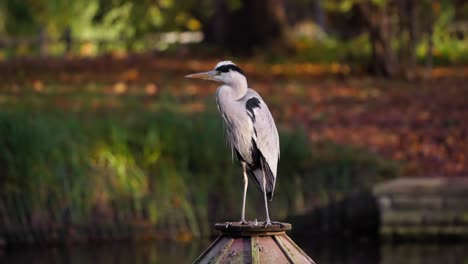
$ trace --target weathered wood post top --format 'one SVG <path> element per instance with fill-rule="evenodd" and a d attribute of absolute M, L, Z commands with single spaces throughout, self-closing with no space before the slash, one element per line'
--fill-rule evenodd
<path fill-rule="evenodd" d="M 292 263 L 296 264 L 303 263 L 316 263 L 305 253 L 287 236 L 286 231 L 291 230 L 291 224 L 274 222 L 272 225 L 264 226 L 261 222 L 257 223 L 251 222 L 244 224 L 238 222 L 220 223 L 215 224 L 215 229 L 221 232 L 220 236 L 196 259 L 194 263 L 250 263 L 254 264 L 285 263 Z"/>

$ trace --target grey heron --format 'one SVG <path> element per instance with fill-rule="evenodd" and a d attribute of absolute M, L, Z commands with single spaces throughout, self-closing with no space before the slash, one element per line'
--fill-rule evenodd
<path fill-rule="evenodd" d="M 246 196 L 248 184 L 248 175 L 263 193 L 266 213 L 265 226 L 272 223 L 269 216 L 268 203 L 267 198 L 271 200 L 274 192 L 277 172 L 277 165 L 280 155 L 279 138 L 276 126 L 268 107 L 260 95 L 252 89 L 248 88 L 247 80 L 245 74 L 237 65 L 230 61 L 220 61 L 212 71 L 191 74 L 186 76 L 188 78 L 197 78 L 220 82 L 223 84 L 218 87 L 216 94 L 216 100 L 219 111 L 223 119 L 231 149 L 242 165 L 244 182 L 241 223 L 245 225 L 245 212 Z"/>

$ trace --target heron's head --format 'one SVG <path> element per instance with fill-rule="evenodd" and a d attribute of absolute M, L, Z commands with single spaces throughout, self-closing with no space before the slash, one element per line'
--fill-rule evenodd
<path fill-rule="evenodd" d="M 246 78 L 244 73 L 237 65 L 230 61 L 221 61 L 215 66 L 214 70 L 206 72 L 196 73 L 185 76 L 185 77 L 190 78 L 195 78 L 215 81 L 225 83 L 231 85 L 237 83 L 241 83 L 246 85 Z"/>

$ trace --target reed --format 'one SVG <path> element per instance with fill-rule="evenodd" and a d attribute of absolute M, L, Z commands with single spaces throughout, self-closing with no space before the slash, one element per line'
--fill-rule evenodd
<path fill-rule="evenodd" d="M 211 231 L 211 222 L 237 219 L 240 204 L 242 184 L 239 165 L 233 161 L 227 147 L 220 118 L 212 110 L 199 114 L 188 114 L 165 108 L 155 112 L 143 111 L 134 112 L 128 111 L 116 113 L 33 111 L 0 112 L 0 227 L 0 235 L 10 241 L 30 242 L 57 241 L 71 239 L 119 239 L 138 238 L 148 239 L 163 236 L 185 241 L 194 236 L 208 235 Z M 278 184 L 272 211 L 277 219 L 309 209 L 318 202 L 326 203 L 330 195 L 338 195 L 368 186 L 382 177 L 391 177 L 398 174 L 398 165 L 365 151 L 328 142 L 310 144 L 304 132 L 281 130 L 281 157 Z M 258 215 L 262 207 L 258 192 L 252 186 L 249 196 L 248 216 Z"/>

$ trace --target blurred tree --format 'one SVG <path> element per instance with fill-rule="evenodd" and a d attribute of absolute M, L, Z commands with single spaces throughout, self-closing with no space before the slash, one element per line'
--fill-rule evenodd
<path fill-rule="evenodd" d="M 293 0 L 289 1 L 279 0 L 188 0 L 184 1 L 164 0 L 86 0 L 2 0 L 0 4 L 0 40 L 10 37 L 35 36 L 42 30 L 41 38 L 46 41 L 60 39 L 64 40 L 65 32 L 69 32 L 68 40 L 89 40 L 97 43 L 119 41 L 118 46 L 137 51 L 142 47 L 165 48 L 157 46 L 160 32 L 179 31 L 203 31 L 206 43 L 213 43 L 221 47 L 232 51 L 249 53 L 258 47 L 265 47 L 276 52 L 289 46 L 290 31 L 295 25 L 305 21 L 310 24 L 314 21 L 322 28 L 326 26 L 331 38 L 354 38 L 365 33 L 369 40 L 371 51 L 368 70 L 373 74 L 389 77 L 401 75 L 411 78 L 415 75 L 416 49 L 422 42 L 426 43 L 424 49 L 427 53 L 426 65 L 432 65 L 431 58 L 434 47 L 442 43 L 450 54 L 455 54 L 444 41 L 454 35 L 464 34 L 458 28 L 454 34 L 444 29 L 450 23 L 468 12 L 466 1 L 434 0 Z M 336 56 L 330 59 L 340 58 Z"/>
<path fill-rule="evenodd" d="M 395 50 L 391 47 L 395 32 L 391 20 L 391 14 L 392 10 L 387 1 L 381 1 L 377 2 L 371 1 L 361 1 L 356 4 L 364 20 L 369 36 L 372 50 L 371 59 L 369 65 L 369 71 L 377 75 L 388 76 L 388 77 L 393 76 L 397 73 L 397 58 Z"/>
<path fill-rule="evenodd" d="M 259 0 L 255 1 L 241 0 L 214 0 L 214 14 L 205 20 L 201 19 L 203 21 L 203 30 L 207 42 L 215 43 L 231 50 L 238 52 L 245 51 L 249 52 L 254 48 L 260 46 L 281 46 L 286 43 L 287 25 L 286 14 L 282 0 Z"/>
<path fill-rule="evenodd" d="M 326 30 L 325 12 L 324 11 L 322 0 L 314 0 L 312 1 L 313 5 L 315 21 L 320 28 L 322 28 L 322 30 Z"/>
<path fill-rule="evenodd" d="M 131 6 L 130 4 L 118 6 L 105 10 L 105 14 L 99 19 L 95 18 L 100 11 L 100 0 L 78 1 L 56 0 L 7 0 L 2 4 L 0 4 L 0 14 L 4 14 L 3 27 L 3 34 L 10 36 L 33 35 L 39 30 L 45 30 L 49 36 L 56 37 L 61 35 L 68 28 L 76 35 L 83 38 L 98 37 L 104 37 L 115 35 L 115 31 L 122 31 L 122 25 L 127 22 L 128 12 Z"/>
<path fill-rule="evenodd" d="M 72 41 L 90 41 L 98 43 L 116 41 L 120 43 L 125 43 L 127 48 L 132 47 L 141 42 L 145 35 L 152 32 L 177 30 L 189 28 L 196 31 L 198 21 L 194 21 L 187 13 L 188 8 L 196 2 L 192 1 L 181 3 L 165 0 L 152 1 L 148 0 L 131 1 L 127 0 L 91 0 L 85 1 L 77 0 L 72 2 L 65 0 L 5 0 L 0 2 L 0 37 L 14 39 L 21 36 L 32 37 L 40 33 L 39 38 L 43 51 L 47 40 L 65 40 L 64 35 L 68 35 L 67 45 L 69 49 Z"/>
<path fill-rule="evenodd" d="M 386 77 L 401 76 L 411 79 L 415 76 L 416 64 L 416 47 L 423 34 L 430 40 L 432 39 L 432 28 L 435 21 L 433 17 L 434 14 L 433 9 L 437 9 L 437 6 L 451 4 L 449 0 L 441 0 L 437 1 L 427 0 L 420 1 L 410 0 L 339 0 L 327 2 L 327 8 L 335 10 L 339 10 L 342 12 L 357 12 L 361 16 L 371 44 L 371 55 L 368 67 L 370 73 Z"/>
<path fill-rule="evenodd" d="M 36 24 L 27 4 L 25 1 L 6 0 L 4 1 L 0 1 L 0 22 L 1 26 L 0 29 L 2 34 L 8 35 L 14 32 L 19 35 L 35 33 L 39 28 Z"/>

